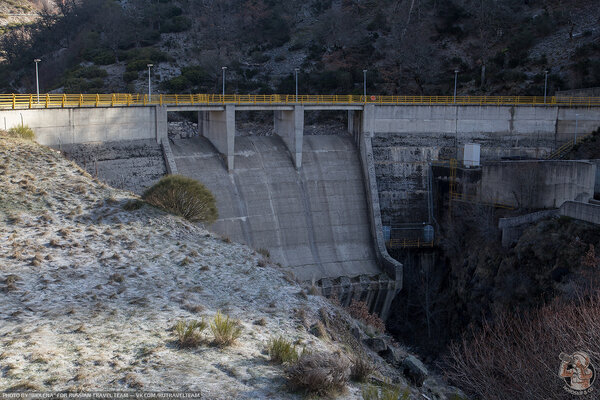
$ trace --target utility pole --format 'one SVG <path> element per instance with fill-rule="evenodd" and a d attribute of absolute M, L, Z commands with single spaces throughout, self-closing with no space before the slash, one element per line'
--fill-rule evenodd
<path fill-rule="evenodd" d="M 147 64 L 148 70 L 148 101 L 151 102 L 151 68 L 155 65 L 151 64 Z"/>
<path fill-rule="evenodd" d="M 299 89 L 298 88 L 298 78 L 299 68 L 295 68 L 294 71 L 295 69 L 295 93 L 296 99 L 295 97 L 295 102 L 298 102 Z"/>
<path fill-rule="evenodd" d="M 225 71 L 226 71 L 228 67 L 224 66 L 222 68 L 222 94 L 224 99 L 225 93 Z"/>
<path fill-rule="evenodd" d="M 367 72 L 368 70 L 364 69 L 366 70 L 363 70 L 364 77 L 363 78 L 364 87 L 363 90 L 364 97 L 364 101 L 366 104 L 367 98 Z"/>
<path fill-rule="evenodd" d="M 34 59 L 36 71 L 36 79 L 37 97 L 37 104 L 39 104 L 39 92 L 40 94 L 39 85 L 39 78 L 38 67 L 38 63 L 42 60 L 40 59 Z"/>
<path fill-rule="evenodd" d="M 574 143 L 574 147 L 577 143 L 578 126 L 578 116 L 579 118 L 580 114 L 575 114 L 576 122 L 575 132 Z"/>
<path fill-rule="evenodd" d="M 454 95 L 453 102 L 456 103 L 457 89 L 457 77 L 459 70 L 457 69 L 455 69 L 455 80 L 454 91 Z"/>

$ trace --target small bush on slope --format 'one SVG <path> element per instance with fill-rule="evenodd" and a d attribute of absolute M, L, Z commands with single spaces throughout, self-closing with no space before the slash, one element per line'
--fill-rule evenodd
<path fill-rule="evenodd" d="M 218 311 L 214 318 L 213 322 L 211 322 L 210 327 L 214 337 L 214 343 L 220 347 L 225 347 L 232 344 L 241 336 L 242 328 L 238 320 L 231 320 L 229 316 L 224 316 Z"/>
<path fill-rule="evenodd" d="M 166 211 L 183 217 L 193 222 L 203 222 L 209 224 L 213 223 L 218 216 L 215 199 L 211 192 L 200 183 L 192 179 L 178 175 L 170 175 L 163 178 L 144 193 L 143 199 L 150 204 Z"/>
<path fill-rule="evenodd" d="M 33 140 L 35 139 L 35 135 L 33 131 L 29 126 L 23 125 L 24 126 L 19 126 L 11 128 L 6 132 L 7 136 L 11 137 L 20 138 L 28 140 Z"/>
<path fill-rule="evenodd" d="M 319 396 L 326 396 L 342 392 L 349 380 L 350 373 L 350 369 L 348 365 L 342 358 L 337 355 L 328 353 L 306 353 L 301 355 L 298 361 L 287 368 L 286 371 L 289 385 L 295 390 L 299 390 Z"/>
<path fill-rule="evenodd" d="M 292 363 L 298 361 L 298 352 L 296 346 L 289 341 L 282 337 L 270 339 L 267 346 L 268 348 L 269 355 L 272 361 L 280 364 L 287 363 Z"/>
<path fill-rule="evenodd" d="M 177 322 L 175 326 L 175 330 L 178 336 L 178 343 L 181 348 L 190 347 L 195 347 L 200 344 L 201 340 L 199 333 L 206 329 L 207 325 L 205 321 L 197 321 L 193 320 L 188 322 L 182 320 Z"/>

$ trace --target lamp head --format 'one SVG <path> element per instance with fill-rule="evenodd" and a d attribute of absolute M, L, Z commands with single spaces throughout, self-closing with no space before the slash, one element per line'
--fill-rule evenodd
<path fill-rule="evenodd" d="M 41 62 L 41 59 L 34 59 L 35 64 L 36 63 Z"/>

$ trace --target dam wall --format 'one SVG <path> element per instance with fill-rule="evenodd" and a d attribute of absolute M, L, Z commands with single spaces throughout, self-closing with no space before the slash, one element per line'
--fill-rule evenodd
<path fill-rule="evenodd" d="M 167 116 L 165 107 L 124 107 L 98 108 L 91 107 L 85 108 L 29 109 L 5 110 L 0 110 L 0 128 L 4 129 L 27 124 L 35 133 L 37 142 L 44 145 L 59 147 L 65 144 L 75 144 L 99 142 L 109 142 L 154 139 L 157 143 L 167 136 Z"/>
<path fill-rule="evenodd" d="M 375 106 L 372 117 L 373 135 L 372 140 L 383 225 L 393 226 L 408 223 L 420 224 L 429 221 L 428 198 L 429 165 L 434 160 L 455 158 L 461 161 L 464 143 L 479 143 L 481 147 L 481 160 L 518 159 L 542 158 L 567 141 L 574 140 L 576 129 L 579 136 L 590 132 L 600 127 L 600 110 L 592 108 L 565 108 L 554 106 L 535 107 L 527 106 L 479 106 L 475 105 L 443 106 L 416 105 L 412 106 Z"/>
<path fill-rule="evenodd" d="M 350 137 L 330 136 L 312 136 L 304 138 L 303 169 L 297 170 L 282 139 L 276 136 L 264 137 L 235 137 L 235 169 L 228 174 L 224 159 L 205 137 L 176 140 L 171 146 L 178 172 L 202 182 L 215 194 L 220 217 L 211 227 L 217 232 L 258 249 L 267 249 L 272 260 L 286 266 L 301 280 L 306 281 L 343 276 L 352 277 L 367 273 L 374 275 L 380 273 L 372 247 L 366 201 L 359 160 Z"/>

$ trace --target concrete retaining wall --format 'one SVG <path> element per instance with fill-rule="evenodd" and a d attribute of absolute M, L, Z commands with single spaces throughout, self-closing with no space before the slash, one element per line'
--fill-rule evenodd
<path fill-rule="evenodd" d="M 63 152 L 66 157 L 74 161 L 92 175 L 114 187 L 132 191 L 139 194 L 156 182 L 167 173 L 163 150 L 160 144 L 151 138 L 145 140 L 125 141 L 81 144 L 66 144 L 61 146 Z"/>
<path fill-rule="evenodd" d="M 504 247 L 508 247 L 517 241 L 527 226 L 533 223 L 546 218 L 558 215 L 560 210 L 554 209 L 552 210 L 546 210 L 508 218 L 500 218 L 498 225 L 502 232 L 502 244 Z"/>
<path fill-rule="evenodd" d="M 79 108 L 24 110 L 0 110 L 0 128 L 9 128 L 23 124 L 32 128 L 35 132 L 38 143 L 45 145 L 59 146 L 65 144 L 153 139 L 159 143 L 161 135 L 166 135 L 166 110 L 164 114 L 164 132 L 162 132 L 162 115 L 160 107 L 116 107 L 112 108 Z"/>
<path fill-rule="evenodd" d="M 560 208 L 560 214 L 566 216 L 577 219 L 600 225 L 600 205 L 596 205 L 582 202 L 569 201 L 562 204 Z"/>
<path fill-rule="evenodd" d="M 588 161 L 539 161 L 513 161 L 487 162 L 482 167 L 482 181 L 480 191 L 480 197 L 484 202 L 497 203 L 524 208 L 558 208 L 566 201 L 579 201 L 586 202 L 593 197 L 595 184 L 596 166 Z"/>

